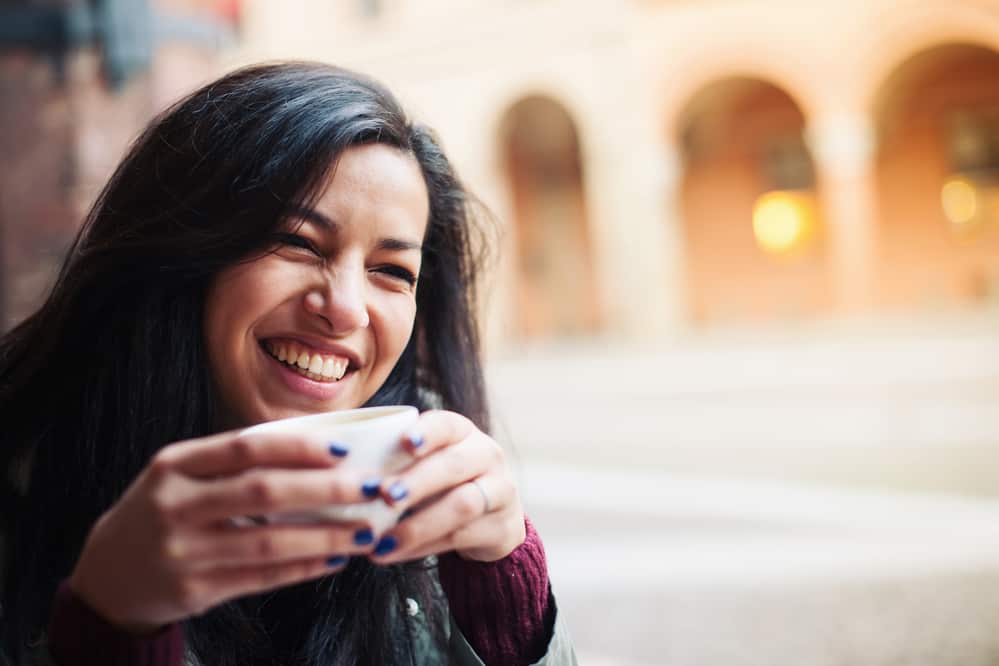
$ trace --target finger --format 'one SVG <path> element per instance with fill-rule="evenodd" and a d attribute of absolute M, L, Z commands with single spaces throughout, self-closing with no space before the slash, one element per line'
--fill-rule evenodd
<path fill-rule="evenodd" d="M 413 455 L 419 457 L 428 455 L 442 448 L 461 441 L 477 430 L 476 426 L 468 418 L 454 412 L 439 410 L 432 410 L 423 413 L 416 424 L 407 431 L 403 438 L 403 443 Z"/>
<path fill-rule="evenodd" d="M 500 514 L 516 500 L 516 489 L 505 475 L 493 474 L 476 480 L 490 497 L 491 512 L 487 514 L 483 494 L 475 484 L 467 482 L 451 489 L 436 500 L 429 503 L 402 521 L 381 538 L 374 551 L 374 557 L 382 561 L 385 557 L 411 559 L 414 553 L 423 553 L 428 544 L 433 544 L 445 539 L 450 535 L 460 534 L 465 527 L 479 522 L 486 515 Z M 466 541 L 461 540 L 462 547 L 466 547 Z"/>
<path fill-rule="evenodd" d="M 218 569 L 205 574 L 200 578 L 205 586 L 213 589 L 220 600 L 225 600 L 287 586 L 329 575 L 343 569 L 348 562 L 341 557 L 335 556 L 331 558 L 310 558 L 292 562 L 267 565 Z"/>
<path fill-rule="evenodd" d="M 312 558 L 329 557 L 332 552 L 345 556 L 371 552 L 373 548 L 372 538 L 362 534 L 367 528 L 359 525 L 337 524 L 318 525 L 279 525 L 228 530 L 198 530 L 174 537 L 166 546 L 168 559 L 176 569 L 195 571 L 199 570 L 287 563 Z"/>
<path fill-rule="evenodd" d="M 460 442 L 439 450 L 432 455 L 423 457 L 398 475 L 386 477 L 380 487 L 382 497 L 388 504 L 398 507 L 411 506 L 427 498 L 479 476 L 496 467 L 503 465 L 505 456 L 501 448 L 492 439 L 476 430 L 471 435 Z"/>
<path fill-rule="evenodd" d="M 422 559 L 430 555 L 437 555 L 451 551 L 469 551 L 476 553 L 484 544 L 491 546 L 482 550 L 482 556 L 474 558 L 483 561 L 494 561 L 506 556 L 522 543 L 526 535 L 522 518 L 518 518 L 515 512 L 504 512 L 487 514 L 464 526 L 433 541 L 427 542 L 414 547 L 399 549 L 383 556 L 371 555 L 371 559 L 381 566 Z M 494 545 L 497 541 L 501 543 L 501 548 Z"/>
<path fill-rule="evenodd" d="M 223 475 L 233 475 L 251 468 L 264 466 L 293 468 L 326 467 L 334 465 L 346 454 L 346 450 L 340 445 L 303 434 L 229 432 L 213 436 L 177 443 L 164 448 L 155 456 L 153 464 L 196 478 L 211 478 Z"/>
<path fill-rule="evenodd" d="M 354 504 L 372 501 L 363 494 L 363 481 L 357 471 L 344 469 L 330 470 L 284 470 L 261 469 L 248 471 L 236 476 L 202 481 L 164 485 L 164 492 L 171 496 L 162 503 L 168 506 L 164 511 L 169 521 L 178 525 L 205 525 L 237 516 L 260 515 L 315 509 L 331 505 Z"/>

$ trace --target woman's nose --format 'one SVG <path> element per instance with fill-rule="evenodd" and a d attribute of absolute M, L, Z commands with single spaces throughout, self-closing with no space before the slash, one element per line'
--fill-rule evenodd
<path fill-rule="evenodd" d="M 319 285 L 309 290 L 305 297 L 304 304 L 307 311 L 322 318 L 329 324 L 332 334 L 345 335 L 359 328 L 365 328 L 370 323 L 365 295 L 365 285 L 363 277 L 353 270 L 341 270 L 330 275 L 323 285 Z"/>

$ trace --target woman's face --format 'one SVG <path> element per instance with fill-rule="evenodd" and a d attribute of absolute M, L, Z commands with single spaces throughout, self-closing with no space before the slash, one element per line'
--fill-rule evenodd
<path fill-rule="evenodd" d="M 416 280 L 421 268 L 421 249 L 429 213 L 428 193 L 418 164 L 412 156 L 386 145 L 376 144 L 350 148 L 342 154 L 333 177 L 312 209 L 300 209 L 276 242 L 276 252 L 224 270 L 211 285 L 205 304 L 205 334 L 210 366 L 221 400 L 225 427 L 239 427 L 290 416 L 358 407 L 368 400 L 384 382 L 406 346 L 412 332 L 416 310 Z"/>

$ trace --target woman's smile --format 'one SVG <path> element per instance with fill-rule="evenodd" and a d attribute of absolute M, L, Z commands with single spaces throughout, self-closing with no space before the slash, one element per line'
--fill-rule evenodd
<path fill-rule="evenodd" d="M 265 374 L 264 381 L 274 383 L 299 396 L 320 403 L 332 402 L 347 389 L 354 373 L 346 373 L 347 363 L 343 358 L 344 372 L 338 377 L 334 374 L 327 377 L 302 368 L 289 362 L 287 352 L 288 347 L 285 347 L 286 359 L 281 361 L 263 344 L 260 348 L 264 361 L 270 372 Z M 336 365 L 340 364 L 327 355 L 327 362 Z M 320 355 L 313 355 L 310 359 L 319 359 Z M 338 368 L 335 373 L 341 372 Z"/>
<path fill-rule="evenodd" d="M 281 339 L 268 339 L 262 343 L 262 347 L 271 357 L 311 380 L 324 383 L 341 381 L 350 366 L 350 359 L 335 353 L 313 349 L 295 340 Z"/>

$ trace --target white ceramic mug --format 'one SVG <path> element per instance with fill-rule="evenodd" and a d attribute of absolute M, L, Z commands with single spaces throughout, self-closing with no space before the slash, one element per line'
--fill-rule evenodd
<path fill-rule="evenodd" d="M 406 431 L 418 421 L 419 413 L 416 407 L 402 405 L 363 408 L 295 417 L 264 423 L 246 429 L 244 433 L 277 432 L 292 434 L 306 433 L 317 436 L 328 442 L 345 446 L 350 452 L 339 464 L 341 467 L 361 469 L 375 476 L 383 476 L 400 471 L 412 461 L 412 457 L 402 445 L 401 440 Z M 379 498 L 358 504 L 332 505 L 308 511 L 298 511 L 264 516 L 267 523 L 308 523 L 338 521 L 362 521 L 369 524 L 377 531 L 382 531 L 394 525 L 399 513 Z M 246 524 L 248 520 L 239 520 L 236 524 Z"/>

